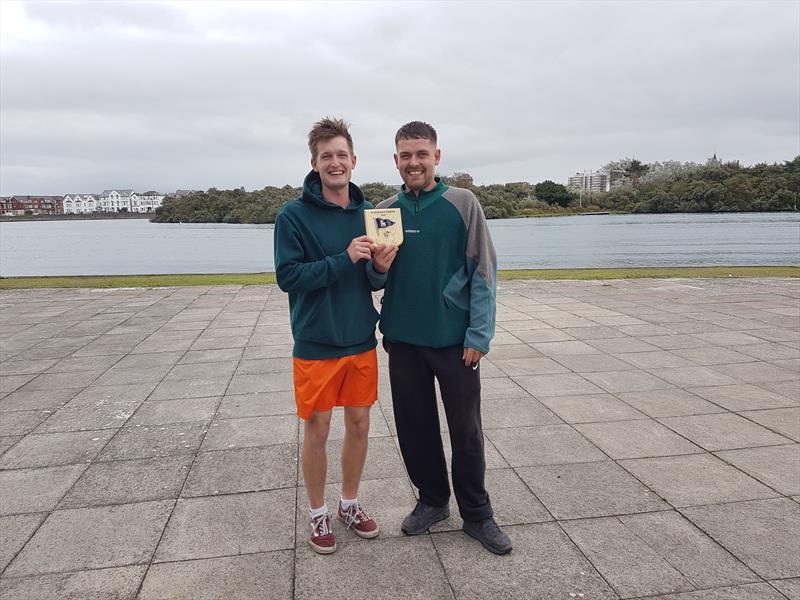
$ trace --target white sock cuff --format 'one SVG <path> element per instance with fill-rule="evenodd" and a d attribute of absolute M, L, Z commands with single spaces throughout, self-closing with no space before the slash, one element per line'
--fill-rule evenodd
<path fill-rule="evenodd" d="M 314 518 L 322 516 L 328 513 L 327 505 L 323 504 L 323 506 L 319 508 L 314 509 L 310 508 L 309 513 L 310 518 Z"/>

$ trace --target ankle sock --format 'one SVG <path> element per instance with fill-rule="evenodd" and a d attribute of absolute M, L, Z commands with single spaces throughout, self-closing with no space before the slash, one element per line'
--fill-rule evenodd
<path fill-rule="evenodd" d="M 323 506 L 319 508 L 313 509 L 309 508 L 309 515 L 311 519 L 316 518 L 324 515 L 328 513 L 327 505 L 323 504 Z"/>
<path fill-rule="evenodd" d="M 358 502 L 358 498 L 350 499 L 345 499 L 342 497 L 340 501 L 342 509 L 346 510 L 350 508 L 350 507 Z"/>

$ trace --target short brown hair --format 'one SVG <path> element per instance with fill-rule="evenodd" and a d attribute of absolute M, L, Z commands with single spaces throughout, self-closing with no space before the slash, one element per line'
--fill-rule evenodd
<path fill-rule="evenodd" d="M 397 132 L 395 138 L 395 144 L 404 139 L 426 139 L 430 141 L 436 146 L 437 140 L 437 134 L 434 128 L 427 123 L 420 121 L 412 121 L 402 126 Z"/>
<path fill-rule="evenodd" d="M 349 131 L 350 124 L 341 119 L 325 117 L 314 124 L 308 135 L 308 146 L 311 153 L 312 159 L 316 159 L 318 142 L 325 141 L 341 136 L 345 138 L 349 147 L 350 153 L 354 155 L 353 141 Z"/>

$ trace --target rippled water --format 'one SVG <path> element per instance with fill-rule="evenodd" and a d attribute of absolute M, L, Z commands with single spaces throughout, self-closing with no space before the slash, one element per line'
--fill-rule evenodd
<path fill-rule="evenodd" d="M 800 260 L 800 215 L 793 213 L 746 213 L 738 214 L 602 215 L 495 220 L 489 221 L 500 268 L 627 267 L 638 266 L 784 265 L 798 264 Z M 157 224 L 134 219 L 129 220 L 0 222 L 0 276 L 126 274 L 225 273 L 269 272 L 273 270 L 272 225 L 176 224 Z"/>

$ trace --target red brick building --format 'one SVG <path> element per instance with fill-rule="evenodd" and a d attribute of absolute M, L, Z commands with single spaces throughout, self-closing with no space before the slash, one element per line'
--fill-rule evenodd
<path fill-rule="evenodd" d="M 0 213 L 23 214 L 27 211 L 31 211 L 34 214 L 58 214 L 63 213 L 63 196 L 44 196 L 22 195 L 16 195 L 9 198 L 3 198 L 0 204 Z"/>

